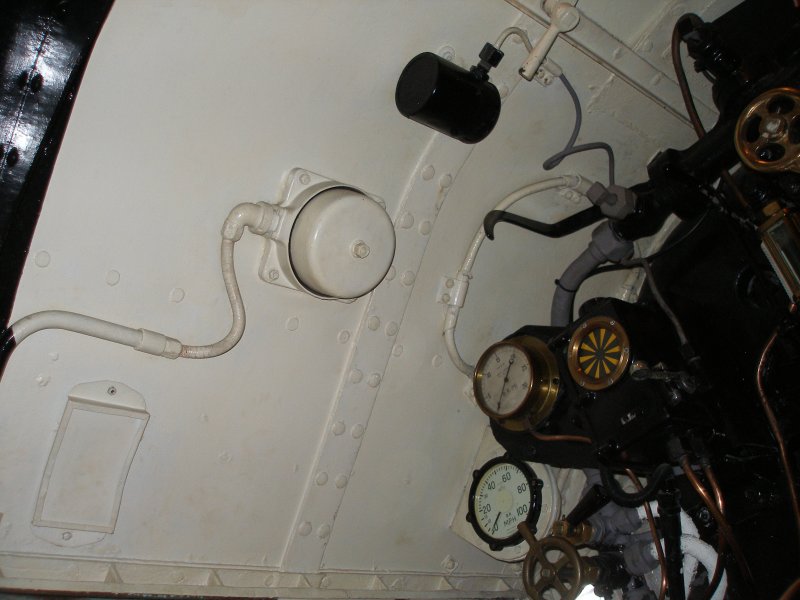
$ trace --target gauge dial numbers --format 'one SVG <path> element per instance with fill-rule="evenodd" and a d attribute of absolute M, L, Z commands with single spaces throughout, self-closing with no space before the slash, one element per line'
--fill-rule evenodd
<path fill-rule="evenodd" d="M 482 411 L 506 429 L 522 431 L 537 424 L 551 412 L 558 390 L 557 367 L 552 353 L 544 342 L 529 336 L 521 336 L 492 344 L 478 360 L 473 378 L 475 398 Z"/>
<path fill-rule="evenodd" d="M 499 418 L 507 417 L 515 413 L 521 407 L 531 391 L 533 386 L 533 369 L 530 358 L 522 347 L 509 341 L 492 346 L 482 357 L 478 369 L 479 375 L 476 390 L 480 396 L 482 404 L 491 412 L 491 416 Z"/>
<path fill-rule="evenodd" d="M 505 457 L 499 457 L 491 460 L 473 473 L 473 480 L 470 492 L 467 519 L 479 537 L 489 545 L 490 549 L 498 551 L 505 547 L 515 545 L 522 541 L 522 537 L 518 530 L 518 525 L 523 522 L 534 523 L 538 519 L 541 508 L 541 492 L 542 482 L 536 478 L 535 473 L 526 463 Z"/>
<path fill-rule="evenodd" d="M 608 317 L 598 316 L 584 321 L 572 334 L 568 348 L 567 363 L 571 375 L 577 384 L 586 389 L 594 391 L 606 389 L 618 381 L 625 372 L 630 361 L 629 341 L 626 332 L 618 322 Z"/>

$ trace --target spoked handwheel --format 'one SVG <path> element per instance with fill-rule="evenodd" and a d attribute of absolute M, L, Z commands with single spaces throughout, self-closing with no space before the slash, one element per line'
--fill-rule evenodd
<path fill-rule="evenodd" d="M 735 146 L 743 163 L 753 169 L 765 172 L 792 171 L 800 173 L 800 90 L 786 87 L 773 89 L 761 95 L 751 102 L 739 117 L 735 132 Z"/>
<path fill-rule="evenodd" d="M 546 592 L 550 591 L 547 597 L 552 600 L 574 600 L 583 588 L 584 564 L 575 547 L 565 538 L 551 536 L 537 541 L 526 525 L 524 532 L 521 524 L 520 530 L 529 544 L 530 549 L 524 561 L 522 577 L 527 594 L 534 600 L 544 600 Z"/>

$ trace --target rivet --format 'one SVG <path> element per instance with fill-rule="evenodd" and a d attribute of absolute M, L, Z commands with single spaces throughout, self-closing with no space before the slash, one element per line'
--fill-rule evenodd
<path fill-rule="evenodd" d="M 351 434 L 354 439 L 358 439 L 364 435 L 365 427 L 361 424 L 355 424 L 351 429 Z"/>
<path fill-rule="evenodd" d="M 35 380 L 39 387 L 45 387 L 49 384 L 50 380 L 49 376 L 44 374 L 40 374 L 36 376 Z"/>
<path fill-rule="evenodd" d="M 298 177 L 299 182 L 303 185 L 308 185 L 310 182 L 310 176 L 309 174 L 305 172 L 301 172 Z"/>
<path fill-rule="evenodd" d="M 323 472 L 319 472 L 316 476 L 315 481 L 318 486 L 323 486 L 327 483 L 328 479 L 328 475 L 326 472 L 322 471 Z"/>
<path fill-rule="evenodd" d="M 396 357 L 398 357 L 402 355 L 404 350 L 403 346 L 401 344 L 397 344 L 393 347 L 392 352 L 392 354 Z"/>
<path fill-rule="evenodd" d="M 623 50 L 621 47 L 616 47 L 612 53 L 612 55 L 614 59 L 618 59 L 622 56 Z"/>
<path fill-rule="evenodd" d="M 450 294 L 446 293 L 443 293 L 441 299 L 443 303 L 449 303 L 451 299 L 451 298 Z"/>
<path fill-rule="evenodd" d="M 322 524 L 317 530 L 317 535 L 320 539 L 324 539 L 328 538 L 331 532 L 331 527 L 327 524 Z"/>
<path fill-rule="evenodd" d="M 349 382 L 356 384 L 362 381 L 363 377 L 363 372 L 358 369 L 352 369 L 349 375 Z"/>
<path fill-rule="evenodd" d="M 38 252 L 35 256 L 35 263 L 38 267 L 45 268 L 50 264 L 51 258 L 47 251 L 42 250 Z"/>
<path fill-rule="evenodd" d="M 446 60 L 451 61 L 455 58 L 455 52 L 454 48 L 448 45 L 444 45 L 446 46 L 441 47 L 438 52 L 439 56 L 440 56 Z"/>
<path fill-rule="evenodd" d="M 11 148 L 7 155 L 7 163 L 11 168 L 18 162 L 19 158 L 19 151 L 15 148 Z"/>
<path fill-rule="evenodd" d="M 278 279 L 279 275 L 279 273 L 277 269 L 271 269 L 268 273 L 268 278 L 270 281 L 274 281 Z"/>
<path fill-rule="evenodd" d="M 274 578 L 272 574 L 265 576 L 264 581 L 264 586 L 268 587 L 272 586 Z"/>
<path fill-rule="evenodd" d="M 232 460 L 232 456 L 229 452 L 225 451 L 222 451 L 218 456 L 218 460 L 220 463 L 227 464 L 231 462 Z"/>
<path fill-rule="evenodd" d="M 107 394 L 112 396 L 117 394 L 117 388 L 114 386 L 109 386 L 111 387 L 107 388 Z"/>
<path fill-rule="evenodd" d="M 109 270 L 106 276 L 106 282 L 108 285 L 113 287 L 119 283 L 121 276 L 119 272 L 115 270 Z"/>
<path fill-rule="evenodd" d="M 330 585 L 330 579 L 328 576 L 324 576 L 320 581 L 319 587 L 323 588 L 328 588 Z"/>
<path fill-rule="evenodd" d="M 429 181 L 434 177 L 435 173 L 435 168 L 431 165 L 427 165 L 422 169 L 421 174 L 423 180 Z"/>
<path fill-rule="evenodd" d="M 663 77 L 659 74 L 655 74 L 651 79 L 651 83 L 652 85 L 656 85 L 660 83 Z"/>
<path fill-rule="evenodd" d="M 343 344 L 347 342 L 350 338 L 350 332 L 346 330 L 341 330 L 338 334 L 337 339 L 339 343 Z"/>
<path fill-rule="evenodd" d="M 59 357 L 59 354 L 56 352 L 52 352 L 48 354 L 52 362 L 54 362 L 58 361 Z"/>
<path fill-rule="evenodd" d="M 414 216 L 408 212 L 404 212 L 398 221 L 398 226 L 404 229 L 407 229 L 413 226 L 414 222 Z"/>
<path fill-rule="evenodd" d="M 369 376 L 369 377 L 367 381 L 368 385 L 373 388 L 375 388 L 379 386 L 381 381 L 381 375 L 378 373 L 374 373 Z"/>
<path fill-rule="evenodd" d="M 304 521 L 299 525 L 298 530 L 298 534 L 302 536 L 306 536 L 310 534 L 312 530 L 312 526 L 310 522 Z"/>
<path fill-rule="evenodd" d="M 380 318 L 374 315 L 367 318 L 367 326 L 370 330 L 375 331 L 379 328 L 380 324 Z"/>
<path fill-rule="evenodd" d="M 185 297 L 185 291 L 181 288 L 173 288 L 169 294 L 169 300 L 174 303 L 178 303 L 182 302 Z"/>
<path fill-rule="evenodd" d="M 287 319 L 285 326 L 288 331 L 296 331 L 299 326 L 299 317 L 294 316 Z"/>
<path fill-rule="evenodd" d="M 396 335 L 399 329 L 399 327 L 397 323 L 391 320 L 386 326 L 385 330 L 385 334 L 390 337 Z"/>
<path fill-rule="evenodd" d="M 404 285 L 409 286 L 413 284 L 415 280 L 415 273 L 411 271 L 405 271 L 401 276 L 401 283 Z"/>
<path fill-rule="evenodd" d="M 334 481 L 335 487 L 339 489 L 343 489 L 347 484 L 348 480 L 347 476 L 343 474 L 338 474 Z"/>
<path fill-rule="evenodd" d="M 391 266 L 387 272 L 386 276 L 385 277 L 386 281 L 390 281 L 394 279 L 396 275 L 396 270 L 394 266 Z"/>
<path fill-rule="evenodd" d="M 333 434 L 337 436 L 342 435 L 346 429 L 346 424 L 342 421 L 338 421 L 333 424 L 331 429 Z"/>
<path fill-rule="evenodd" d="M 641 49 L 645 52 L 649 52 L 653 49 L 653 44 L 652 40 L 648 39 L 646 39 L 643 44 Z"/>
<path fill-rule="evenodd" d="M 20 89 L 24 89 L 28 81 L 29 73 L 27 70 L 23 70 L 17 78 L 17 84 Z"/>
<path fill-rule="evenodd" d="M 435 367 L 439 367 L 443 363 L 443 359 L 441 355 L 437 354 L 435 355 L 434 355 L 431 361 L 432 365 Z"/>
<path fill-rule="evenodd" d="M 64 531 L 61 536 L 63 540 L 68 541 L 73 537 L 73 534 L 71 532 L 67 531 Z"/>
<path fill-rule="evenodd" d="M 418 230 L 421 235 L 429 235 L 432 229 L 432 225 L 430 221 L 423 221 L 419 226 Z"/>

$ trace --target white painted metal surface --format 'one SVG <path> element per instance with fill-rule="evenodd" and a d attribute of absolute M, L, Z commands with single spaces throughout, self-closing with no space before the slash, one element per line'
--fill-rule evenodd
<path fill-rule="evenodd" d="M 219 225 L 237 202 L 279 202 L 287 179 L 298 165 L 381 197 L 395 226 L 396 251 L 387 275 L 371 294 L 350 303 L 330 302 L 278 285 L 267 285 L 259 276 L 265 240 L 246 235 L 237 245 L 236 265 L 248 316 L 244 338 L 230 353 L 205 361 L 172 361 L 61 331 L 38 332 L 15 351 L 0 387 L 0 585 L 46 589 L 300 597 L 501 597 L 521 595 L 518 569 L 490 557 L 451 530 L 487 422 L 470 397 L 468 379 L 449 362 L 441 332 L 445 309 L 437 300 L 442 276 L 453 276 L 485 212 L 512 191 L 543 177 L 542 160 L 563 146 L 572 125 L 572 107 L 562 86 L 522 82 L 517 70 L 529 53 L 511 38 L 503 61 L 491 74 L 505 101 L 497 128 L 474 148 L 445 138 L 399 116 L 393 104 L 394 84 L 407 59 L 424 50 L 438 51 L 463 65 L 471 65 L 482 45 L 510 25 L 523 27 L 535 42 L 545 28 L 501 0 L 337 0 L 176 0 L 171 2 L 118 0 L 94 50 L 57 163 L 17 297 L 13 319 L 46 308 L 72 310 L 113 321 L 132 322 L 180 339 L 220 339 L 229 311 L 218 264 Z M 583 141 L 603 139 L 618 152 L 618 182 L 626 186 L 645 179 L 644 165 L 659 148 L 686 146 L 692 138 L 668 64 L 669 35 L 674 17 L 688 9 L 717 14 L 735 2 L 580 1 L 581 23 L 548 54 L 572 80 L 585 107 Z M 114 531 L 78 547 L 39 537 L 31 527 L 39 486 L 69 392 L 78 383 L 102 380 L 123 381 L 146 397 L 150 420 L 128 474 Z M 485 243 L 474 265 L 470 296 L 460 315 L 456 341 L 465 361 L 473 363 L 485 347 L 525 323 L 547 323 L 553 280 L 586 244 L 587 232 L 554 242 L 502 225 L 495 241 Z M 575 212 L 579 203 L 553 190 L 514 208 L 524 215 L 551 221 Z M 566 159 L 558 172 L 604 178 L 604 156 L 592 153 Z M 615 291 L 623 276 L 605 275 L 586 284 L 582 297 Z M 697 81 L 703 118 L 713 119 L 704 81 Z M 566 491 L 567 504 L 580 486 Z"/>

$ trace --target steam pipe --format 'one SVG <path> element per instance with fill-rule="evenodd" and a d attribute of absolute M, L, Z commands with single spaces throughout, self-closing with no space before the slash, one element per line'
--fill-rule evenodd
<path fill-rule="evenodd" d="M 474 366 L 467 363 L 459 353 L 455 340 L 455 331 L 460 311 L 464 304 L 475 261 L 486 234 L 482 224 L 478 229 L 465 255 L 462 265 L 454 279 L 455 284 L 450 293 L 450 299 L 447 304 L 443 329 L 443 336 L 448 355 L 457 369 L 466 375 L 472 377 Z M 573 189 L 584 195 L 593 183 L 577 175 L 566 175 L 537 181 L 512 192 L 496 205 L 495 210 L 504 211 L 519 201 L 529 196 L 552 189 L 567 188 Z"/>

